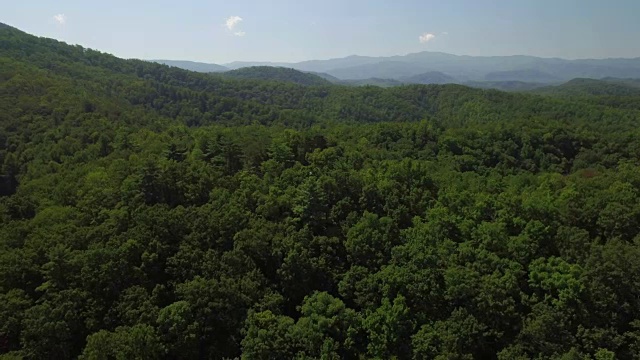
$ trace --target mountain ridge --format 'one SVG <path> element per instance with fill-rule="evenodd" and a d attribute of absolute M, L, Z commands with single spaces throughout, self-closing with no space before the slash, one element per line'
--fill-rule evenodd
<path fill-rule="evenodd" d="M 352 55 L 346 57 L 321 60 L 309 60 L 298 62 L 238 61 L 220 65 L 232 70 L 246 67 L 261 66 L 287 67 L 306 72 L 321 72 L 343 80 L 387 79 L 398 80 L 430 72 L 441 72 L 463 83 L 475 81 L 496 80 L 548 83 L 567 81 L 580 77 L 598 79 L 606 77 L 627 78 L 640 78 L 640 58 L 570 59 L 555 57 L 539 57 L 527 55 L 486 56 L 459 55 L 440 52 L 423 51 L 404 55 L 385 56 L 379 57 Z"/>

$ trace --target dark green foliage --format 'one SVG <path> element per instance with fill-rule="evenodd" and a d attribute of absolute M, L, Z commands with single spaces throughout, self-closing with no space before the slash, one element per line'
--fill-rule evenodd
<path fill-rule="evenodd" d="M 473 89 L 459 85 L 379 87 L 307 86 L 266 81 L 229 79 L 138 61 L 127 61 L 82 48 L 30 36 L 9 27 L 0 27 L 0 290 L 0 357 L 40 359 L 271 358 L 366 359 L 633 359 L 640 351 L 640 134 L 637 110 L 595 97 L 558 98 Z"/>

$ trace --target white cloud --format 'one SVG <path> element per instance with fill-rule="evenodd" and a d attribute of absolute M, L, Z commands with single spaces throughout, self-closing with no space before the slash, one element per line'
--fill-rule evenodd
<path fill-rule="evenodd" d="M 228 30 L 233 31 L 238 24 L 244 20 L 241 17 L 237 16 L 230 16 L 230 17 L 226 19 L 226 28 L 227 26 Z"/>
<path fill-rule="evenodd" d="M 447 32 L 442 32 L 442 35 L 449 35 L 449 33 Z"/>
<path fill-rule="evenodd" d="M 66 16 L 63 14 L 56 14 L 58 15 L 54 15 L 53 18 L 57 23 L 61 25 L 65 25 L 66 23 Z"/>
<path fill-rule="evenodd" d="M 226 28 L 236 36 L 242 37 L 246 35 L 246 32 L 243 31 L 239 29 L 236 29 L 240 22 L 244 21 L 241 17 L 237 16 L 230 16 L 230 17 L 226 19 L 225 24 Z"/>
<path fill-rule="evenodd" d="M 425 33 L 421 35 L 420 34 L 419 39 L 420 43 L 426 43 L 432 40 L 436 37 L 434 34 L 430 33 Z"/>

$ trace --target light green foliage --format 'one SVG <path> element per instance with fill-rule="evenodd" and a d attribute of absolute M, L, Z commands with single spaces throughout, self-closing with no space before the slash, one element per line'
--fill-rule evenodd
<path fill-rule="evenodd" d="M 542 301 L 549 301 L 554 305 L 561 307 L 572 301 L 577 301 L 584 287 L 580 280 L 582 270 L 579 265 L 572 265 L 557 257 L 551 257 L 547 259 L 538 259 L 533 261 L 529 267 L 529 284 L 533 289 L 542 290 L 544 297 L 535 300 Z"/>
<path fill-rule="evenodd" d="M 383 299 L 381 306 L 374 311 L 369 313 L 364 321 L 364 327 L 367 332 L 368 340 L 368 344 L 367 349 L 370 356 L 377 359 L 382 359 L 394 357 L 405 357 L 408 355 L 409 345 L 406 339 L 413 331 L 414 324 L 410 317 L 410 309 L 406 307 L 406 299 L 400 295 L 391 302 L 388 298 Z"/>
<path fill-rule="evenodd" d="M 292 334 L 292 329 L 294 325 L 294 320 L 288 317 L 275 315 L 269 310 L 257 313 L 252 312 L 247 316 L 246 334 L 242 341 L 243 358 L 252 359 L 292 358 L 296 347 Z"/>
<path fill-rule="evenodd" d="M 446 321 L 438 321 L 432 324 L 423 325 L 421 329 L 414 335 L 412 341 L 415 359 L 448 359 L 452 358 L 467 359 L 473 359 L 475 354 L 482 354 L 487 350 L 483 349 L 487 327 L 481 323 L 464 309 L 456 309 Z"/>
<path fill-rule="evenodd" d="M 80 358 L 88 360 L 116 359 L 120 360 L 131 359 L 139 360 L 154 359 L 162 359 L 165 355 L 165 349 L 160 340 L 153 327 L 146 325 L 137 325 L 133 327 L 118 327 L 114 332 L 110 332 L 103 330 L 88 337 L 86 346 Z"/>

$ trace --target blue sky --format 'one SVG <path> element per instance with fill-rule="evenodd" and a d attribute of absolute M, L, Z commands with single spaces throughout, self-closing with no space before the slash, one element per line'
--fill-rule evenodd
<path fill-rule="evenodd" d="M 640 57 L 640 0 L 393 0 L 246 0 L 210 1 L 190 0 L 175 1 L 119 0 L 106 1 L 74 0 L 43 1 L 23 0 L 0 0 L 0 21 L 36 35 L 50 37 L 128 58 L 155 59 L 174 59 L 221 63 L 237 60 L 254 61 L 297 61 L 359 55 L 379 56 L 398 55 L 422 51 L 439 51 L 463 55 L 527 55 L 572 58 Z"/>

